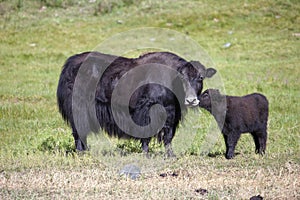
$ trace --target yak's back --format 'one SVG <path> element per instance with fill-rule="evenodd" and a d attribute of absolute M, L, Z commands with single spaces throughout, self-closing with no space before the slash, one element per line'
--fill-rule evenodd
<path fill-rule="evenodd" d="M 153 52 L 149 53 L 146 53 L 135 59 L 136 60 L 138 64 L 146 64 L 155 63 L 165 65 L 174 69 L 175 70 L 179 69 L 178 68 L 183 66 L 187 64 L 188 62 L 182 58 L 172 53 L 168 52 Z"/>
<path fill-rule="evenodd" d="M 72 114 L 72 99 L 73 89 L 76 77 L 79 71 L 83 65 L 89 70 L 93 67 L 92 63 L 108 63 L 112 62 L 118 58 L 117 56 L 114 56 L 97 52 L 86 52 L 74 55 L 68 58 L 63 66 L 60 76 L 57 89 L 57 101 L 60 113 L 61 113 L 64 120 L 71 123 L 73 119 Z"/>

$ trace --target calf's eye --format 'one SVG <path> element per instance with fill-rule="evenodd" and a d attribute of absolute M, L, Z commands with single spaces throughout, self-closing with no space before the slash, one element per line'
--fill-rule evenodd
<path fill-rule="evenodd" d="M 208 93 L 204 93 L 203 96 L 203 98 L 208 98 L 209 96 L 209 94 Z"/>

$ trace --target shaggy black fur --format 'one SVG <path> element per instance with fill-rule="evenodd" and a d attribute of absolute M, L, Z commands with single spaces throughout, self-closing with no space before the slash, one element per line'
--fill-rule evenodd
<path fill-rule="evenodd" d="M 245 133 L 249 132 L 253 137 L 255 144 L 256 149 L 255 152 L 261 154 L 261 155 L 265 153 L 267 137 L 268 108 L 268 102 L 267 98 L 263 94 L 255 93 L 240 97 L 234 96 L 227 96 L 220 94 L 219 90 L 215 89 L 208 89 L 201 94 L 198 98 L 200 102 L 199 106 L 207 110 L 212 113 L 216 120 L 223 134 L 226 146 L 226 158 L 229 159 L 233 158 L 234 154 L 235 147 L 240 137 L 241 133 Z"/>
<path fill-rule="evenodd" d="M 197 95 L 201 93 L 203 85 L 203 79 L 207 77 L 212 77 L 217 71 L 212 68 L 206 68 L 198 62 L 194 61 L 188 62 L 176 55 L 168 52 L 159 52 L 149 53 L 133 59 L 104 54 L 97 52 L 86 52 L 84 53 L 75 55 L 69 58 L 64 65 L 59 80 L 57 91 L 57 97 L 59 110 L 65 120 L 71 125 L 75 142 L 76 149 L 81 151 L 87 149 L 86 135 L 89 131 L 98 132 L 99 128 L 103 129 L 111 136 L 115 136 L 121 138 L 133 138 L 141 140 L 143 152 L 148 152 L 148 147 L 151 137 L 146 138 L 142 137 L 134 137 L 121 130 L 117 124 L 112 113 L 111 101 L 114 89 L 120 79 L 134 68 L 146 64 L 161 64 L 167 66 L 181 74 L 181 79 L 172 77 L 168 74 L 162 71 L 161 78 L 172 88 L 166 88 L 159 84 L 152 83 L 143 85 L 136 90 L 132 95 L 128 105 L 123 105 L 122 100 L 123 96 L 122 92 L 126 93 L 127 89 L 123 90 L 119 96 L 120 102 L 117 106 L 129 106 L 129 111 L 133 121 L 138 125 L 143 126 L 148 124 L 153 120 L 159 120 L 165 112 L 159 113 L 155 113 L 155 119 L 150 119 L 149 112 L 151 107 L 156 104 L 162 105 L 166 111 L 167 116 L 166 121 L 162 129 L 156 131 L 159 141 L 163 141 L 166 148 L 166 152 L 168 156 L 172 156 L 171 142 L 175 134 L 176 129 L 184 113 L 186 105 L 198 105 Z M 74 107 L 72 100 L 73 97 L 85 99 L 89 104 L 85 105 Z M 151 80 L 152 79 L 150 75 L 144 75 L 144 77 L 131 77 L 132 79 Z M 73 114 L 74 109 L 80 110 L 80 118 L 79 122 Z M 86 77 L 81 80 L 77 75 L 80 70 Z M 74 91 L 75 80 L 82 89 Z M 95 86 L 95 94 L 89 94 L 86 90 L 91 90 Z M 121 119 L 127 117 L 120 111 L 118 115 Z M 190 85 L 182 84 L 182 78 L 186 80 Z M 173 91 L 175 88 L 177 92 L 176 97 Z M 93 118 L 94 113 L 97 119 Z M 87 107 L 82 110 L 81 107 Z M 93 114 L 93 108 L 96 110 Z M 128 87 L 130 90 L 130 83 Z"/>

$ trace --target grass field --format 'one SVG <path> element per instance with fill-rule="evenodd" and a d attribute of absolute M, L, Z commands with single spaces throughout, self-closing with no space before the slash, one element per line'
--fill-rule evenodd
<path fill-rule="evenodd" d="M 0 153 L 0 199 L 202 199 L 246 199 L 259 194 L 266 199 L 300 199 L 300 103 L 300 79 L 300 4 L 298 0 L 250 1 L 233 0 L 223 1 L 202 1 L 115 0 L 91 1 L 87 0 L 73 1 L 48 0 L 32 1 L 14 0 L 10 1 L 2 0 L 0 6 Z M 186 35 L 203 47 L 213 61 L 227 94 L 232 95 L 242 95 L 254 92 L 262 92 L 269 100 L 270 106 L 267 149 L 266 155 L 262 157 L 254 153 L 254 144 L 249 134 L 243 134 L 236 148 L 237 155 L 232 161 L 224 158 L 225 145 L 219 132 L 211 136 L 206 134 L 213 120 L 209 114 L 203 111 L 189 112 L 183 125 L 181 125 L 174 139 L 174 144 L 177 148 L 177 159 L 163 160 L 160 151 L 164 149 L 153 143 L 152 147 L 158 156 L 147 160 L 135 153 L 120 157 L 115 154 L 116 146 L 128 148 L 130 152 L 140 148 L 131 141 L 123 143 L 103 136 L 88 138 L 92 150 L 84 155 L 72 153 L 74 147 L 70 128 L 63 121 L 56 106 L 56 88 L 62 65 L 69 56 L 81 52 L 92 50 L 112 35 L 142 27 L 153 27 L 170 29 Z M 142 171 L 141 177 L 136 180 L 119 176 L 120 167 L 129 162 L 137 162 Z M 200 156 L 206 138 L 213 142 L 208 155 Z M 111 155 L 100 155 L 97 149 L 104 146 Z"/>

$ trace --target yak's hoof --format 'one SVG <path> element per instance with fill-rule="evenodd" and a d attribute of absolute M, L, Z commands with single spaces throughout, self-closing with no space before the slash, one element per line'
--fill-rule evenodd
<path fill-rule="evenodd" d="M 166 160 L 167 159 L 176 158 L 176 156 L 173 151 L 167 151 L 165 155 Z"/>
<path fill-rule="evenodd" d="M 75 141 L 76 151 L 86 151 L 87 149 L 85 144 L 80 140 L 77 140 Z"/>
<path fill-rule="evenodd" d="M 150 152 L 143 151 L 143 156 L 144 154 L 145 158 L 150 159 L 151 157 L 149 153 Z"/>

